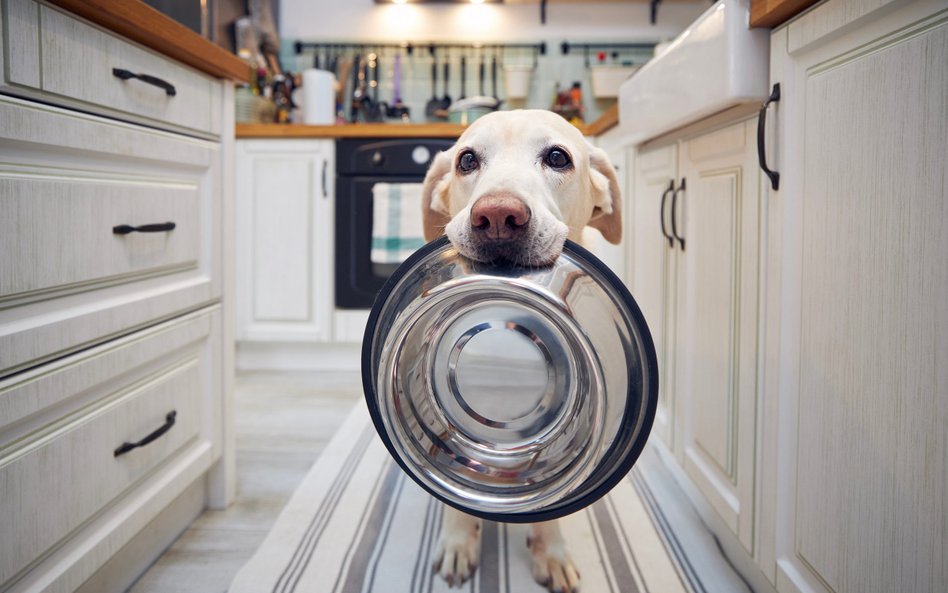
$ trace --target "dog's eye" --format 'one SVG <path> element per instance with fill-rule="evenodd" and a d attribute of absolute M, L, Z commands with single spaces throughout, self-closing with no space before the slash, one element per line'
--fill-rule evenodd
<path fill-rule="evenodd" d="M 555 169 L 562 169 L 568 167 L 571 163 L 569 155 L 563 150 L 557 147 L 554 147 L 547 152 L 545 159 L 547 165 Z"/>
<path fill-rule="evenodd" d="M 463 173 L 468 173 L 473 171 L 479 167 L 479 162 L 476 155 L 471 151 L 469 150 L 462 153 L 458 161 L 458 169 Z"/>

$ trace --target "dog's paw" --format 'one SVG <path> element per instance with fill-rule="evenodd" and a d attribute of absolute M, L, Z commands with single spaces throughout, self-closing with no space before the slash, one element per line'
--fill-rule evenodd
<path fill-rule="evenodd" d="M 432 568 L 437 573 L 451 586 L 459 586 L 472 577 L 478 565 L 480 553 L 480 520 L 467 525 L 445 526 L 442 531 L 436 546 Z"/>
<path fill-rule="evenodd" d="M 532 573 L 535 580 L 540 584 L 546 587 L 552 593 L 579 593 L 580 577 L 567 551 L 564 540 L 560 537 L 558 531 L 554 534 L 539 534 L 535 533 L 528 539 L 527 544 L 532 557 Z"/>

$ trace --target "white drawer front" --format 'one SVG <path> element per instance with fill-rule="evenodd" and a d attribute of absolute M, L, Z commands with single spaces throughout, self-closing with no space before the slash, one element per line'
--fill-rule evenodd
<path fill-rule="evenodd" d="M 215 83 L 212 79 L 78 20 L 53 8 L 40 6 L 41 84 L 43 91 L 85 101 L 112 109 L 207 132 L 220 133 L 219 124 L 211 114 Z M 174 96 L 162 88 L 138 79 L 123 80 L 112 73 L 115 68 L 138 74 L 155 77 L 174 87 Z"/>
<path fill-rule="evenodd" d="M 0 51 L 6 58 L 0 65 L 4 85 L 12 92 L 133 121 L 138 121 L 177 130 L 191 130 L 218 136 L 221 132 L 221 82 L 52 7 L 29 0 L 5 0 L 0 20 L 6 20 L 0 32 L 3 42 Z M 122 78 L 113 70 L 123 71 L 140 76 Z"/>
<path fill-rule="evenodd" d="M 220 314 L 215 310 L 170 323 L 167 327 L 148 331 L 146 336 L 108 352 L 82 353 L 21 378 L 0 385 L 0 399 L 11 404 L 14 418 L 32 410 L 42 396 L 55 395 L 51 412 L 66 412 L 60 419 L 37 414 L 0 429 L 4 446 L 0 446 L 0 491 L 5 496 L 0 513 L 0 584 L 8 581 L 82 527 L 89 520 L 175 454 L 218 439 L 216 421 L 207 411 L 220 406 L 220 388 L 215 369 Z M 125 442 L 136 442 L 164 425 L 170 412 L 175 411 L 174 425 L 151 443 L 116 456 L 116 449 Z M 114 365 L 122 360 L 134 365 L 131 369 Z M 98 381 L 90 387 L 91 377 Z"/>
<path fill-rule="evenodd" d="M 0 376 L 108 339 L 210 302 L 220 296 L 221 179 L 220 145 L 22 100 L 0 97 L 0 252 L 6 256 L 0 259 Z M 115 235 L 112 227 L 125 224 L 136 226 L 174 221 L 174 231 Z"/>
<path fill-rule="evenodd" d="M 16 172 L 4 172 L 0 167 L 0 194 L 4 211 L 13 214 L 0 219 L 0 252 L 17 256 L 0 258 L 0 301 L 43 291 L 125 280 L 197 267 L 199 258 L 200 188 L 194 183 L 171 184 L 163 181 L 123 181 L 119 179 L 64 179 L 45 174 L 26 175 Z M 112 228 L 121 225 L 136 226 L 172 222 L 176 226 L 168 231 L 116 234 Z"/>

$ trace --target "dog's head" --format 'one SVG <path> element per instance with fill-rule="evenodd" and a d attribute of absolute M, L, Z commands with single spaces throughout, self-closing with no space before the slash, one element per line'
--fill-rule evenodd
<path fill-rule="evenodd" d="M 619 189 L 615 171 L 603 150 L 591 146 L 576 128 L 554 113 L 542 110 L 519 110 L 492 113 L 480 118 L 467 129 L 452 148 L 436 156 L 425 178 L 423 196 L 423 214 L 426 240 L 432 240 L 444 232 L 457 250 L 468 258 L 484 262 L 504 260 L 523 265 L 538 266 L 550 264 L 558 257 L 567 238 L 578 241 L 585 226 L 597 228 L 610 243 L 619 243 L 622 231 Z"/>

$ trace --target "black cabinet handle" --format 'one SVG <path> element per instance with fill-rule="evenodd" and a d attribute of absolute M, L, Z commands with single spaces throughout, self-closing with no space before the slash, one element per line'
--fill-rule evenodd
<path fill-rule="evenodd" d="M 669 242 L 669 247 L 674 247 L 674 240 L 672 236 L 668 234 L 666 229 L 665 214 L 665 206 L 668 195 L 674 191 L 674 178 L 669 183 L 669 187 L 664 191 L 661 198 L 660 213 L 661 229 L 662 233 Z"/>
<path fill-rule="evenodd" d="M 118 225 L 113 227 L 113 234 L 125 235 L 134 232 L 153 233 L 170 231 L 176 229 L 176 223 L 172 222 L 166 222 L 164 223 L 159 223 L 136 226 L 126 225 Z"/>
<path fill-rule="evenodd" d="M 322 176 L 321 181 L 322 191 L 324 199 L 328 198 L 327 181 L 327 172 L 328 160 L 324 158 L 322 169 Z"/>
<path fill-rule="evenodd" d="M 685 251 L 685 238 L 679 235 L 677 231 L 676 218 L 676 205 L 678 194 L 686 189 L 686 179 L 682 178 L 680 186 L 672 192 L 671 213 L 671 231 L 673 236 L 679 241 L 682 251 Z"/>
<path fill-rule="evenodd" d="M 146 74 L 140 74 L 134 73 L 128 70 L 113 67 L 112 72 L 114 76 L 123 80 L 136 79 L 146 83 L 160 88 L 164 90 L 168 96 L 176 96 L 176 90 L 173 85 L 157 77 Z"/>
<path fill-rule="evenodd" d="M 757 131 L 757 147 L 760 167 L 770 180 L 773 191 L 779 189 L 779 173 L 770 169 L 767 164 L 765 148 L 766 115 L 768 106 L 772 103 L 780 100 L 780 83 L 773 84 L 772 93 L 763 104 L 759 112 Z"/>
<path fill-rule="evenodd" d="M 174 425 L 176 421 L 176 411 L 172 410 L 166 416 L 165 423 L 160 427 L 137 442 L 125 442 L 114 451 L 114 456 L 117 457 L 126 453 L 136 448 L 142 447 L 149 444 L 162 436 L 170 430 Z"/>

